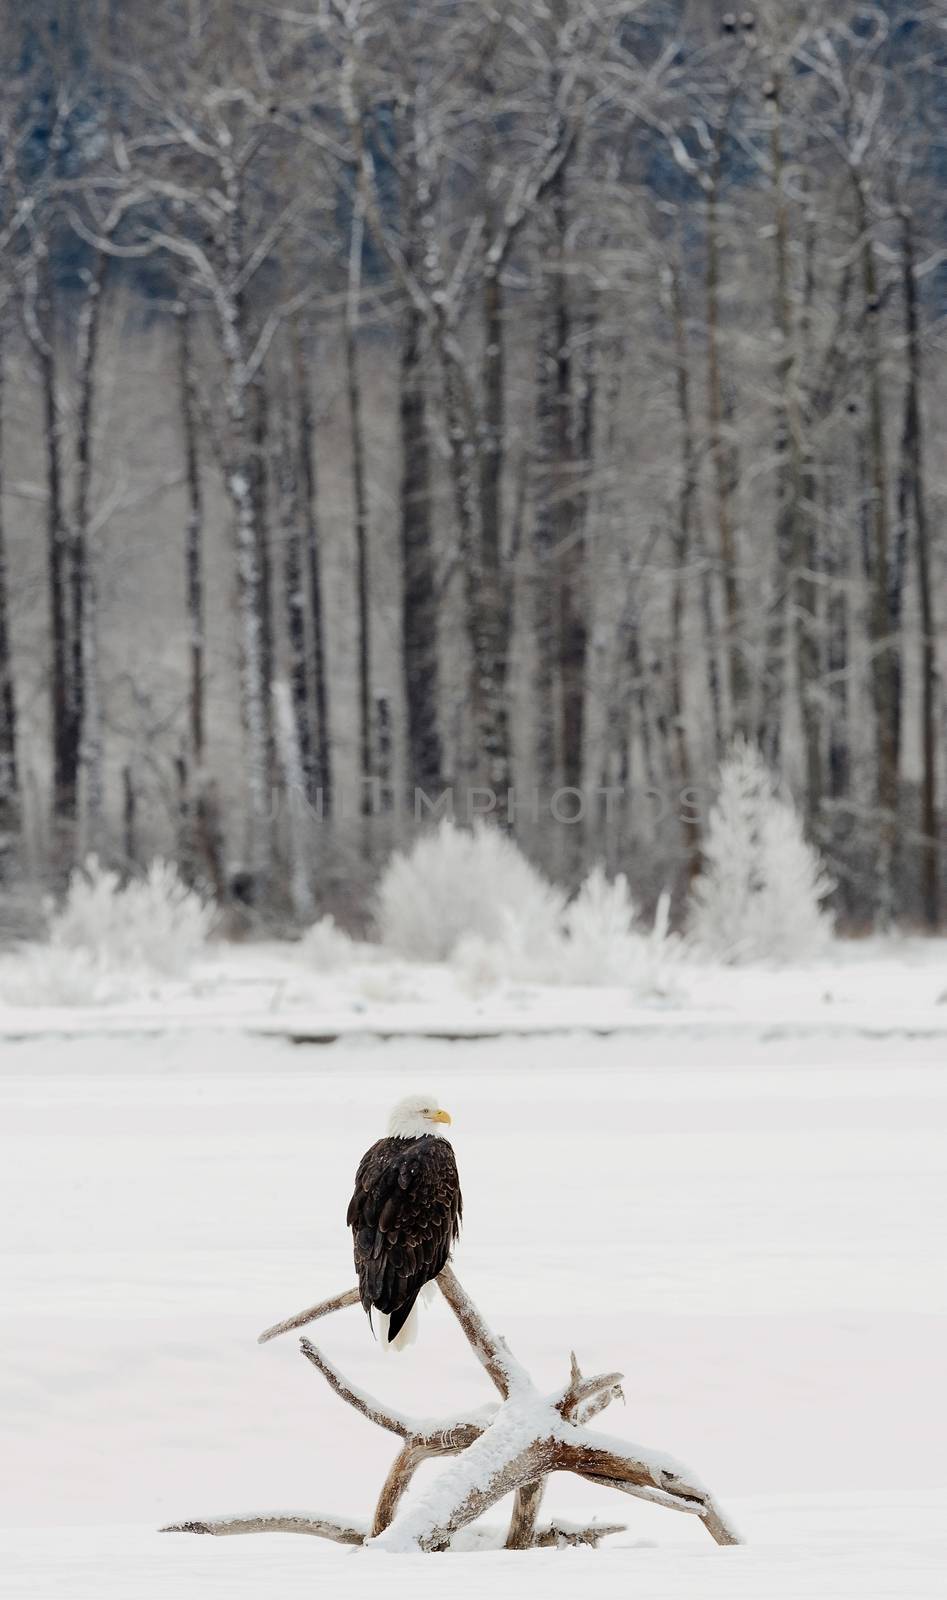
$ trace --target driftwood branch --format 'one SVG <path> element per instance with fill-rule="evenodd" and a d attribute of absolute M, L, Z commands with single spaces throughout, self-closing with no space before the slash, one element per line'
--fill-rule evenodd
<path fill-rule="evenodd" d="M 566 1391 L 557 1403 L 556 1408 L 564 1418 L 576 1418 L 582 1408 L 586 1419 L 589 1414 L 589 1403 L 607 1394 L 610 1398 L 619 1387 L 623 1375 L 619 1373 L 611 1373 L 583 1379 L 576 1369 Z"/>
<path fill-rule="evenodd" d="M 309 1517 L 304 1515 L 256 1516 L 249 1515 L 206 1521 L 173 1524 L 158 1530 L 162 1532 L 182 1532 L 220 1537 L 266 1532 L 299 1534 L 324 1538 L 334 1542 L 357 1546 L 364 1544 L 370 1536 L 365 1530 L 336 1522 L 331 1519 Z M 587 1526 L 574 1526 L 567 1523 L 551 1523 L 535 1532 L 528 1545 L 514 1546 L 507 1543 L 507 1548 L 562 1548 L 578 1546 L 596 1547 L 603 1538 L 627 1531 L 626 1525 L 593 1523 Z"/>
<path fill-rule="evenodd" d="M 739 1535 L 706 1489 L 689 1471 L 655 1452 L 589 1430 L 588 1423 L 614 1400 L 624 1398 L 617 1371 L 585 1378 L 573 1352 L 569 1381 L 559 1394 L 544 1398 L 503 1340 L 493 1333 L 451 1269 L 446 1266 L 436 1281 L 470 1345 L 500 1396 L 500 1403 L 466 1416 L 423 1422 L 398 1413 L 351 1384 L 308 1338 L 301 1339 L 302 1353 L 340 1398 L 369 1420 L 402 1440 L 379 1496 L 369 1531 L 329 1518 L 255 1515 L 175 1524 L 165 1530 L 220 1535 L 270 1531 L 303 1533 L 355 1545 L 371 1541 L 390 1551 L 449 1549 L 453 1536 L 511 1493 L 515 1500 L 505 1548 L 519 1550 L 573 1544 L 597 1545 L 601 1538 L 624 1530 L 617 1524 L 573 1528 L 552 1524 L 539 1531 L 537 1524 L 547 1478 L 551 1472 L 570 1472 L 594 1484 L 699 1517 L 719 1545 L 740 1543 Z M 353 1289 L 308 1309 L 262 1333 L 260 1344 L 358 1302 L 358 1291 Z M 405 1493 L 422 1461 L 441 1456 L 455 1458 L 421 1499 L 401 1510 Z"/>
<path fill-rule="evenodd" d="M 337 1370 L 306 1337 L 299 1341 L 303 1354 L 321 1373 L 337 1395 L 369 1420 L 405 1439 L 409 1437 L 411 1429 L 407 1419 L 388 1411 L 379 1402 L 351 1387 Z"/>
<path fill-rule="evenodd" d="M 545 1491 L 547 1479 L 543 1477 L 519 1487 L 515 1492 L 513 1510 L 505 1547 L 509 1549 L 527 1549 L 537 1544 L 536 1524 Z M 555 1542 L 551 1537 L 547 1540 L 551 1544 Z M 551 1536 L 553 1528 L 546 1530 Z"/>
<path fill-rule="evenodd" d="M 602 1538 L 627 1531 L 626 1525 L 614 1524 L 595 1524 L 585 1527 L 573 1527 L 566 1525 L 551 1524 L 536 1533 L 532 1540 L 531 1547 L 536 1548 L 586 1546 L 596 1548 Z M 508 1541 L 507 1548 L 512 1548 Z"/>
<path fill-rule="evenodd" d="M 259 1335 L 257 1342 L 261 1345 L 281 1335 L 295 1330 L 336 1311 L 358 1303 L 360 1298 L 357 1287 L 298 1313 L 288 1319 L 269 1328 Z"/>
<path fill-rule="evenodd" d="M 511 1390 L 528 1379 L 526 1374 L 499 1339 L 490 1330 L 477 1309 L 459 1283 L 451 1268 L 446 1266 L 436 1280 L 442 1294 L 454 1313 L 471 1347 L 503 1398 L 508 1398 Z"/>
<path fill-rule="evenodd" d="M 476 1417 L 447 1419 L 441 1424 L 422 1423 L 386 1408 L 382 1403 L 352 1386 L 307 1337 L 300 1340 L 303 1355 L 323 1376 L 337 1395 L 370 1421 L 400 1437 L 405 1442 L 394 1461 L 380 1493 L 372 1523 L 372 1537 L 377 1536 L 389 1526 L 416 1471 L 423 1461 L 434 1457 L 459 1453 L 479 1438 L 495 1413 L 496 1407 L 490 1407 Z"/>
<path fill-rule="evenodd" d="M 589 1401 L 578 1406 L 575 1419 L 584 1425 L 615 1401 L 620 1400 L 624 1405 L 625 1399 L 624 1392 L 620 1384 L 616 1383 L 613 1388 L 598 1393 Z"/>
<path fill-rule="evenodd" d="M 265 1532 L 277 1532 L 301 1534 L 324 1538 L 336 1542 L 352 1545 L 362 1545 L 368 1536 L 365 1530 L 343 1524 L 331 1519 L 311 1517 L 303 1515 L 265 1516 L 248 1515 L 201 1521 L 188 1521 L 162 1527 L 161 1532 L 182 1532 L 220 1537 Z"/>

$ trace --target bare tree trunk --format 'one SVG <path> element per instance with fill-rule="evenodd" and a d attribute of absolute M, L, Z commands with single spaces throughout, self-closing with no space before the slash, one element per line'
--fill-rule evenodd
<path fill-rule="evenodd" d="M 509 780 L 509 716 L 506 702 L 509 647 L 513 616 L 513 591 L 510 577 L 505 570 L 503 506 L 503 477 L 506 441 L 505 354 L 506 335 L 502 279 L 503 261 L 488 250 L 483 281 L 483 367 L 482 372 L 483 418 L 479 448 L 480 530 L 488 646 L 495 707 L 494 720 L 498 726 L 492 737 L 503 744 L 491 782 L 498 788 Z M 491 230 L 495 218 L 488 208 L 487 227 Z"/>
<path fill-rule="evenodd" d="M 921 811 L 921 875 L 924 921 L 932 932 L 940 925 L 937 791 L 936 700 L 937 671 L 936 652 L 936 622 L 931 573 L 931 544 L 927 505 L 921 396 L 922 390 L 922 357 L 919 325 L 913 221 L 909 207 L 901 209 L 901 267 L 907 341 L 907 372 L 899 498 L 902 531 L 905 537 L 909 506 L 913 507 L 916 542 L 918 593 L 921 628 L 921 736 L 922 760 Z"/>
<path fill-rule="evenodd" d="M 241 624 L 241 707 L 246 753 L 247 831 L 247 866 L 252 882 L 251 897 L 256 904 L 268 893 L 270 865 L 268 716 L 263 697 L 265 651 L 263 635 L 259 557 L 259 542 L 253 486 L 254 452 L 246 421 L 244 399 L 238 371 L 231 374 L 229 387 L 230 455 L 228 478 L 236 525 L 238 607 Z"/>
<path fill-rule="evenodd" d="M 41 242 L 36 245 L 36 258 L 25 296 L 25 321 L 40 377 L 45 458 L 47 559 L 51 642 L 53 866 L 58 876 L 67 877 L 75 857 L 78 798 L 79 731 L 72 679 L 74 656 L 72 619 L 68 587 L 71 555 L 68 522 L 64 509 L 61 455 L 61 423 L 57 391 L 56 328 L 52 274 L 45 247 Z"/>
<path fill-rule="evenodd" d="M 849 610 L 848 593 L 851 581 L 851 563 L 847 532 L 829 527 L 825 549 L 829 588 L 827 604 L 827 647 L 826 664 L 828 677 L 829 727 L 828 754 L 828 791 L 833 800 L 845 799 L 849 794 L 851 775 L 851 742 L 849 724 Z M 825 514 L 828 525 L 832 508 L 831 499 L 827 496 Z"/>
<path fill-rule="evenodd" d="M 770 119 L 770 152 L 775 220 L 773 229 L 775 281 L 774 330 L 777 341 L 775 443 L 778 464 L 774 582 L 765 671 L 768 692 L 762 742 L 772 764 L 779 767 L 784 717 L 782 707 L 788 613 L 793 613 L 797 679 L 806 767 L 806 811 L 811 823 L 815 817 L 822 791 L 821 730 L 818 695 L 818 659 L 815 649 L 815 595 L 811 571 L 812 541 L 806 503 L 804 463 L 805 453 L 803 410 L 800 397 L 801 361 L 792 303 L 789 218 L 783 139 L 782 78 L 775 68 L 766 88 Z"/>
<path fill-rule="evenodd" d="M 410 787 L 435 793 L 441 785 L 443 760 L 438 711 L 439 660 L 438 655 L 436 582 L 431 520 L 431 469 L 423 359 L 424 317 L 409 296 L 402 315 L 400 354 L 399 414 L 401 446 L 400 518 L 402 573 L 402 636 Z M 423 248 L 417 203 L 416 178 L 404 188 L 407 233 L 406 260 L 411 273 L 417 272 L 416 254 Z"/>
<path fill-rule="evenodd" d="M 484 571 L 478 498 L 475 474 L 475 422 L 468 412 L 458 365 L 441 343 L 446 420 L 450 449 L 451 480 L 458 535 L 459 556 L 464 580 L 465 620 L 469 657 L 469 703 L 476 750 L 475 767 L 502 803 L 510 777 L 509 717 L 506 689 L 505 643 L 499 628 L 499 607 Z"/>
<path fill-rule="evenodd" d="M 680 425 L 681 479 L 678 494 L 678 517 L 674 545 L 675 570 L 672 588 L 670 672 L 672 721 L 674 733 L 678 784 L 682 795 L 692 785 L 692 767 L 688 742 L 683 687 L 684 653 L 683 631 L 687 577 L 692 559 L 693 529 L 697 504 L 697 456 L 694 435 L 683 289 L 679 265 L 675 263 L 668 271 L 676 361 L 676 389 Z M 691 820 L 684 824 L 687 853 L 687 882 L 693 881 L 700 868 L 700 829 L 693 809 L 680 807 Z"/>
<path fill-rule="evenodd" d="M 503 519 L 502 496 L 503 461 L 505 442 L 505 374 L 503 298 L 499 272 L 488 256 L 484 269 L 483 286 L 483 333 L 484 343 L 483 368 L 484 415 L 480 465 L 480 491 L 485 562 L 498 571 L 501 557 Z"/>
<path fill-rule="evenodd" d="M 300 477 L 300 503 L 305 551 L 304 556 L 309 605 L 311 652 L 310 671 L 315 718 L 309 797 L 310 806 L 320 804 L 321 814 L 328 818 L 332 809 L 332 768 L 325 651 L 325 624 L 322 593 L 321 548 L 317 506 L 317 489 L 313 440 L 314 429 L 311 399 L 301 331 L 297 322 L 292 329 L 295 382 L 295 407 L 298 436 L 298 462 Z"/>
<path fill-rule="evenodd" d="M 800 543 L 799 519 L 800 513 L 799 430 L 793 399 L 796 366 L 789 281 L 789 227 L 785 195 L 779 74 L 774 67 L 766 91 L 770 120 L 770 150 L 775 218 L 773 230 L 775 275 L 774 334 L 777 342 L 774 447 L 777 460 L 775 534 L 771 568 L 771 591 L 766 630 L 760 743 L 772 767 L 779 769 L 784 718 L 785 648 L 788 610 L 792 602 L 794 571 Z"/>
<path fill-rule="evenodd" d="M 276 681 L 273 687 L 275 706 L 275 722 L 288 814 L 289 856 L 289 886 L 292 909 L 297 922 L 302 925 L 310 921 L 314 911 L 309 868 L 308 836 L 304 798 L 304 773 L 298 739 L 298 729 L 291 688 L 285 681 Z"/>
<path fill-rule="evenodd" d="M 748 678 L 741 636 L 741 601 L 737 557 L 734 500 L 736 485 L 733 451 L 727 438 L 724 391 L 720 345 L 720 241 L 719 202 L 727 121 L 717 130 L 706 204 L 706 270 L 705 274 L 709 440 L 714 479 L 717 519 L 718 551 L 722 573 L 731 731 L 746 728 Z"/>
<path fill-rule="evenodd" d="M 4 348 L 0 341 L 0 884 L 17 850 L 21 826 L 21 802 L 18 771 L 17 718 L 9 623 L 6 550 L 2 492 L 4 471 L 3 438 L 5 379 Z"/>
<path fill-rule="evenodd" d="M 891 922 L 894 909 L 894 873 L 897 832 L 898 780 L 897 703 L 899 641 L 893 637 L 891 606 L 890 540 L 880 321 L 881 310 L 876 259 L 864 179 L 853 171 L 857 231 L 860 242 L 864 319 L 864 352 L 868 399 L 868 439 L 870 570 L 871 595 L 869 625 L 872 653 L 872 677 L 876 732 L 876 789 L 879 815 L 879 847 L 877 867 L 877 909 L 882 926 Z"/>
<path fill-rule="evenodd" d="M 271 551 L 270 494 L 269 470 L 271 446 L 270 435 L 270 399 L 266 373 L 262 368 L 256 374 L 249 388 L 252 441 L 254 524 L 257 547 L 257 566 L 259 577 L 258 599 L 260 619 L 261 655 L 261 694 L 264 713 L 267 771 L 267 791 L 271 794 L 276 786 L 278 765 L 277 736 L 275 725 L 275 703 L 272 692 L 276 671 L 273 562 Z"/>
<path fill-rule="evenodd" d="M 103 250 L 98 254 L 87 281 L 78 330 L 78 400 L 76 414 L 76 476 L 72 534 L 73 672 L 73 692 L 79 728 L 83 852 L 101 853 L 104 845 L 104 757 L 98 651 L 98 560 L 90 529 L 90 492 L 93 464 L 93 438 L 98 348 L 104 290 L 109 258 Z"/>
<path fill-rule="evenodd" d="M 302 806 L 313 791 L 311 728 L 309 720 L 308 665 L 306 634 L 306 607 L 302 570 L 302 553 L 295 443 L 296 435 L 292 413 L 290 384 L 283 385 L 279 418 L 276 474 L 283 559 L 283 589 L 288 667 L 288 689 L 294 728 L 294 748 L 297 753 L 301 791 L 299 796 L 287 795 L 288 804 Z M 284 774 L 286 778 L 286 731 L 280 734 Z M 277 720 L 281 714 L 280 700 L 276 700 Z"/>
<path fill-rule="evenodd" d="M 394 796 L 392 776 L 393 760 L 393 748 L 392 725 L 390 702 L 386 696 L 378 696 L 375 705 L 375 745 L 377 752 L 377 786 L 379 809 L 383 815 L 392 812 L 394 801 Z"/>
<path fill-rule="evenodd" d="M 365 820 L 371 816 L 373 764 L 371 711 L 371 646 L 368 556 L 368 518 L 361 388 L 358 363 L 358 339 L 364 221 L 360 207 L 356 203 L 351 225 L 345 321 L 345 360 L 352 461 L 352 488 L 354 519 L 358 646 L 359 759 L 362 784 L 361 811 Z"/>
<path fill-rule="evenodd" d="M 178 395 L 183 451 L 187 507 L 184 544 L 185 594 L 188 646 L 188 740 L 189 758 L 183 763 L 182 784 L 183 834 L 180 847 L 181 866 L 186 881 L 193 883 L 197 877 L 198 847 L 198 815 L 203 777 L 204 737 L 204 629 L 202 555 L 203 509 L 197 442 L 190 333 L 190 306 L 183 298 L 175 307 L 178 327 Z"/>
<path fill-rule="evenodd" d="M 583 728 L 587 639 L 583 532 L 577 516 L 576 493 L 577 456 L 574 411 L 573 320 L 567 273 L 567 238 L 569 218 L 566 164 L 561 163 L 552 182 L 549 195 L 553 229 L 552 325 L 553 329 L 555 456 L 553 499 L 561 730 L 560 743 L 563 783 L 568 787 L 581 788 L 583 773 Z"/>
<path fill-rule="evenodd" d="M 265 902 L 270 888 L 272 845 L 270 817 L 272 758 L 272 718 L 270 684 L 267 675 L 269 631 L 261 557 L 265 552 L 263 531 L 260 526 L 261 504 L 259 438 L 247 409 L 249 330 L 244 279 L 242 172 L 229 159 L 221 162 L 226 198 L 225 281 L 217 298 L 226 371 L 225 396 L 227 427 L 225 478 L 233 515 L 236 556 L 238 614 L 240 621 L 241 720 L 244 733 L 248 899 L 255 906 Z"/>
<path fill-rule="evenodd" d="M 198 779 L 203 767 L 205 738 L 205 627 L 202 547 L 203 541 L 203 500 L 199 462 L 189 303 L 184 299 L 177 305 L 179 400 L 182 434 L 187 512 L 185 531 L 185 587 L 189 665 L 188 723 L 191 757 Z"/>
<path fill-rule="evenodd" d="M 127 868 L 134 868 L 138 860 L 137 819 L 137 799 L 132 768 L 127 763 L 122 770 L 123 803 L 122 808 L 122 832 L 124 861 Z"/>
<path fill-rule="evenodd" d="M 560 770 L 560 736 L 558 664 L 556 660 L 555 549 L 555 522 L 553 508 L 556 446 L 554 325 L 546 297 L 542 297 L 537 342 L 536 393 L 536 452 L 532 564 L 532 613 L 535 659 L 533 696 L 536 739 L 535 755 L 537 779 L 541 789 L 551 791 L 557 788 Z"/>
<path fill-rule="evenodd" d="M 226 897 L 226 880 L 217 801 L 205 766 L 206 698 L 206 633 L 203 564 L 204 510 L 198 439 L 198 405 L 191 334 L 191 309 L 186 297 L 175 307 L 178 320 L 178 383 L 187 511 L 185 526 L 184 553 L 185 598 L 188 645 L 188 734 L 186 838 L 182 852 L 182 863 L 188 879 L 196 880 L 200 863 L 219 901 Z"/>

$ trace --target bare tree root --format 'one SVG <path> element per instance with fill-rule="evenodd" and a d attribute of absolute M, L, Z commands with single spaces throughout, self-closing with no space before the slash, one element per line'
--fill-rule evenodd
<path fill-rule="evenodd" d="M 625 1530 L 620 1524 L 537 1528 L 547 1477 L 553 1472 L 569 1472 L 599 1486 L 699 1517 L 719 1545 L 739 1544 L 739 1535 L 706 1489 L 690 1471 L 661 1454 L 588 1429 L 589 1422 L 615 1400 L 624 1398 L 617 1371 L 585 1378 L 572 1352 L 569 1380 L 560 1393 L 543 1397 L 504 1341 L 491 1330 L 449 1266 L 436 1279 L 467 1340 L 498 1393 L 500 1401 L 472 1413 L 424 1422 L 396 1411 L 350 1383 L 307 1337 L 301 1339 L 302 1354 L 338 1397 L 372 1423 L 392 1433 L 402 1442 L 378 1497 L 369 1531 L 325 1517 L 253 1515 L 175 1524 L 162 1531 L 229 1535 L 268 1531 L 302 1533 L 356 1546 L 371 1541 L 388 1551 L 447 1551 L 455 1535 L 512 1492 L 514 1506 L 504 1547 L 517 1550 L 580 1544 L 596 1546 L 602 1538 Z M 359 1301 L 354 1289 L 314 1306 L 262 1333 L 261 1344 Z M 424 1495 L 402 1512 L 405 1493 L 422 1461 L 441 1456 L 454 1458 Z"/>

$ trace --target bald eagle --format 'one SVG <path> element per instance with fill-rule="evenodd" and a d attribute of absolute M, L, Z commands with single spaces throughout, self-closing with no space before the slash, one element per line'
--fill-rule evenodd
<path fill-rule="evenodd" d="M 452 1120 L 431 1095 L 414 1095 L 399 1102 L 391 1112 L 387 1136 L 373 1144 L 360 1161 L 346 1219 L 352 1232 L 361 1303 L 375 1332 L 374 1312 L 382 1345 L 400 1350 L 415 1340 L 417 1329 L 416 1297 L 446 1264 L 460 1228 L 462 1200 L 454 1151 L 440 1130 Z"/>

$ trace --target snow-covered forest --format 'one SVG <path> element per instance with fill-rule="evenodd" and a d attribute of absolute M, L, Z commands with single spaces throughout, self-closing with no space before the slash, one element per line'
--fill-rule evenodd
<path fill-rule="evenodd" d="M 14 1600 L 209 1600 L 645 1596 L 655 1600 L 941 1600 L 947 1549 L 944 1393 L 947 1080 L 947 608 L 947 8 L 938 0 L 516 0 L 0 0 L 0 1458 L 0 1573 Z"/>
<path fill-rule="evenodd" d="M 842 931 L 940 922 L 943 770 L 944 382 L 946 25 L 940 5 L 763 1 L 737 14 L 710 0 L 507 0 L 503 5 L 316 0 L 288 6 L 245 0 L 40 0 L 3 7 L 5 74 L 0 92 L 0 309 L 2 380 L 0 571 L 0 888 L 6 932 L 35 934 L 42 891 L 58 893 L 91 853 L 124 881 L 163 857 L 242 928 L 287 929 L 331 913 L 346 932 L 364 931 L 383 864 L 432 816 L 493 816 L 552 884 L 573 892 L 594 869 L 626 874 L 645 913 L 683 929 L 725 757 L 738 736 L 755 746 L 821 855 L 830 909 Z"/>

